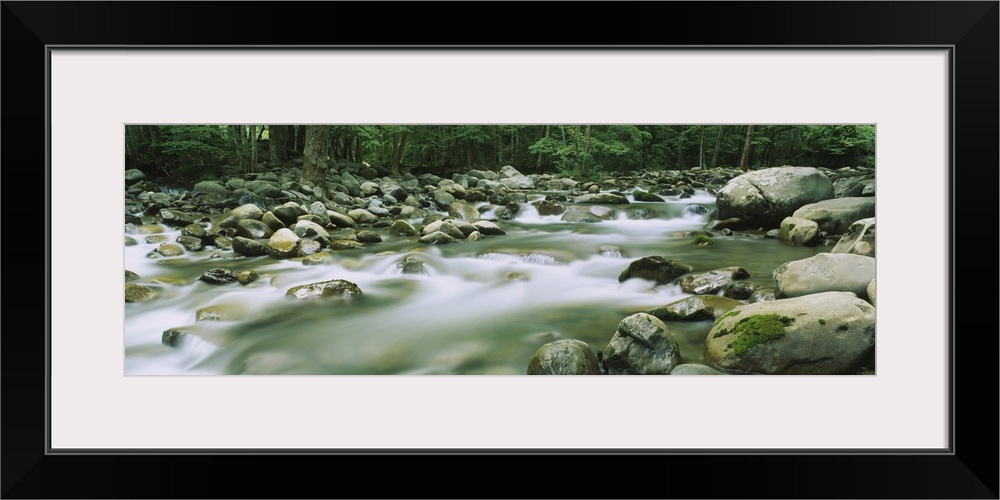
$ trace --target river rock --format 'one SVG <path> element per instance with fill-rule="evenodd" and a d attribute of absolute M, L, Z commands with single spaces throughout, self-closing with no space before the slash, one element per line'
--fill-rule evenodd
<path fill-rule="evenodd" d="M 371 244 L 383 241 L 380 235 L 374 231 L 368 230 L 361 230 L 356 233 L 356 237 L 359 242 Z"/>
<path fill-rule="evenodd" d="M 322 251 L 323 245 L 320 241 L 312 238 L 300 238 L 295 245 L 295 257 L 305 257 L 316 254 Z"/>
<path fill-rule="evenodd" d="M 647 256 L 634 261 L 629 264 L 628 268 L 621 273 L 618 278 L 618 282 L 623 282 L 629 279 L 638 278 L 650 280 L 655 282 L 659 285 L 669 283 L 681 276 L 689 272 L 691 268 L 676 261 L 660 256 Z"/>
<path fill-rule="evenodd" d="M 235 253 L 246 256 L 262 256 L 268 254 L 268 248 L 267 244 L 249 238 L 238 236 L 232 239 L 232 248 Z"/>
<path fill-rule="evenodd" d="M 260 220 L 246 219 L 242 219 L 237 222 L 236 227 L 237 235 L 247 238 L 254 239 L 265 239 L 271 237 L 275 232 L 266 224 Z"/>
<path fill-rule="evenodd" d="M 347 250 L 363 248 L 364 244 L 359 241 L 353 239 L 349 239 L 339 238 L 341 239 L 336 239 L 330 242 L 329 247 L 332 250 Z"/>
<path fill-rule="evenodd" d="M 726 374 L 706 365 L 691 363 L 685 363 L 676 366 L 670 373 L 670 375 L 724 375 Z"/>
<path fill-rule="evenodd" d="M 472 224 L 476 231 L 480 232 L 484 235 L 505 235 L 506 233 L 504 230 L 494 223 L 489 221 L 480 220 Z"/>
<path fill-rule="evenodd" d="M 874 306 L 875 302 L 876 280 L 872 279 L 868 286 L 866 290 L 867 292 L 869 302 Z"/>
<path fill-rule="evenodd" d="M 225 268 L 212 268 L 203 273 L 199 280 L 209 284 L 216 285 L 226 284 L 236 282 L 238 279 L 235 273 Z"/>
<path fill-rule="evenodd" d="M 207 180 L 196 183 L 191 191 L 191 195 L 200 194 L 205 194 L 212 193 L 227 195 L 232 194 L 228 188 L 217 181 L 211 180 Z"/>
<path fill-rule="evenodd" d="M 194 216 L 178 210 L 164 208 L 159 211 L 160 218 L 163 220 L 163 223 L 173 227 L 179 228 L 195 222 Z"/>
<path fill-rule="evenodd" d="M 406 256 L 397 265 L 403 274 L 426 274 L 423 261 L 422 261 L 415 257 L 411 256 Z"/>
<path fill-rule="evenodd" d="M 603 358 L 610 375 L 640 375 L 662 375 L 669 374 L 673 368 L 682 362 L 678 344 L 662 321 L 651 315 L 644 313 L 638 313 L 627 317 L 620 322 L 617 330 L 603 352 Z"/>
<path fill-rule="evenodd" d="M 134 272 L 129 270 L 125 270 L 125 280 L 126 282 L 135 281 L 141 278 L 140 277 L 140 276 Z"/>
<path fill-rule="evenodd" d="M 542 200 L 531 203 L 538 211 L 539 215 L 543 216 L 552 215 L 558 215 L 563 214 L 566 210 L 565 205 L 551 200 Z"/>
<path fill-rule="evenodd" d="M 357 223 L 353 218 L 341 213 L 333 211 L 329 211 L 328 216 L 331 222 L 331 224 L 338 228 L 353 228 L 357 227 Z"/>
<path fill-rule="evenodd" d="M 849 253 L 867 256 L 874 257 L 876 252 L 875 217 L 863 219 L 856 221 L 847 228 L 836 245 L 833 248 L 829 253 Z"/>
<path fill-rule="evenodd" d="M 176 242 L 184 247 L 188 251 L 199 251 L 203 249 L 204 245 L 201 239 L 195 237 L 182 235 L 176 238 Z"/>
<path fill-rule="evenodd" d="M 777 282 L 776 297 L 795 297 L 829 291 L 837 291 L 852 292 L 862 298 L 867 297 L 867 287 L 871 280 L 875 278 L 875 258 L 852 254 L 820 253 L 812 257 L 784 263 L 773 272 L 773 277 Z"/>
<path fill-rule="evenodd" d="M 782 220 L 804 205 L 829 199 L 834 196 L 833 184 L 828 177 L 819 170 L 811 167 L 782 166 L 747 172 L 729 181 L 717 194 L 717 219 L 724 219 L 735 217 L 742 219 L 754 226 L 771 227 L 778 226 Z"/>
<path fill-rule="evenodd" d="M 196 311 L 195 318 L 196 322 L 209 321 L 234 321 L 239 320 L 245 316 L 247 312 L 247 306 L 235 303 L 221 303 L 200 308 Z"/>
<path fill-rule="evenodd" d="M 663 198 L 655 194 L 640 190 L 636 189 L 633 193 L 633 197 L 636 201 L 643 202 L 662 202 L 665 200 Z"/>
<path fill-rule="evenodd" d="M 289 202 L 273 208 L 271 211 L 286 227 L 295 224 L 297 221 L 299 216 L 304 215 L 307 213 L 301 206 L 293 202 Z"/>
<path fill-rule="evenodd" d="M 755 303 L 760 302 L 771 301 L 776 300 L 776 292 L 774 288 L 757 288 L 751 295 L 748 299 L 747 298 L 748 303 Z"/>
<path fill-rule="evenodd" d="M 345 280 L 335 279 L 327 281 L 315 283 L 293 287 L 286 291 L 286 295 L 301 300 L 310 300 L 323 298 L 342 299 L 350 299 L 358 297 L 362 295 L 361 289 L 354 283 Z"/>
<path fill-rule="evenodd" d="M 574 223 L 595 223 L 602 222 L 603 219 L 591 212 L 588 208 L 580 207 L 573 207 L 564 213 L 561 218 L 562 221 Z"/>
<path fill-rule="evenodd" d="M 389 234 L 395 236 L 416 236 L 418 233 L 414 227 L 406 221 L 402 220 L 395 220 L 389 228 Z"/>
<path fill-rule="evenodd" d="M 272 181 L 262 180 L 254 180 L 252 181 L 248 181 L 245 185 L 245 189 L 260 196 L 275 198 L 281 196 L 281 190 L 278 184 Z"/>
<path fill-rule="evenodd" d="M 781 221 L 779 239 L 783 243 L 795 246 L 812 246 L 818 243 L 820 239 L 819 233 L 820 229 L 818 224 L 811 220 L 795 217 L 787 217 Z"/>
<path fill-rule="evenodd" d="M 436 231 L 423 236 L 418 240 L 420 243 L 436 245 L 452 243 L 459 241 L 454 237 L 449 235 L 441 231 Z"/>
<path fill-rule="evenodd" d="M 686 293 L 703 295 L 706 294 L 714 294 L 720 290 L 727 284 L 737 279 L 744 279 L 750 277 L 749 273 L 743 268 L 734 266 L 689 275 L 682 278 L 680 282 L 681 289 Z"/>
<path fill-rule="evenodd" d="M 312 221 L 304 220 L 300 220 L 291 228 L 298 237 L 314 237 L 329 238 L 330 234 L 324 227 Z"/>
<path fill-rule="evenodd" d="M 805 205 L 793 212 L 794 217 L 811 220 L 817 223 L 821 231 L 825 231 L 831 234 L 843 234 L 851 224 L 858 220 L 875 216 L 875 197 L 850 197 L 831 199 Z"/>
<path fill-rule="evenodd" d="M 198 239 L 202 239 L 206 237 L 207 233 L 205 229 L 201 225 L 197 224 L 190 224 L 181 228 L 181 235 L 193 237 Z"/>
<path fill-rule="evenodd" d="M 248 285 L 248 284 L 258 280 L 260 277 L 258 273 L 253 269 L 241 271 L 236 274 L 237 280 L 241 285 Z"/>
<path fill-rule="evenodd" d="M 607 192 L 605 193 L 590 193 L 575 197 L 573 201 L 580 204 L 630 204 L 627 198 L 620 194 Z"/>
<path fill-rule="evenodd" d="M 347 215 L 357 223 L 360 224 L 370 224 L 376 222 L 379 218 L 367 210 L 363 209 L 353 209 L 349 210 Z"/>
<path fill-rule="evenodd" d="M 736 300 L 748 300 L 759 287 L 759 285 L 750 282 L 742 281 L 733 281 L 723 286 L 722 291 L 722 296 Z"/>
<path fill-rule="evenodd" d="M 152 289 L 144 286 L 132 283 L 126 283 L 125 285 L 124 292 L 125 302 L 143 302 L 152 299 L 155 295 Z"/>
<path fill-rule="evenodd" d="M 653 309 L 647 312 L 663 321 L 695 321 L 714 320 L 737 306 L 743 305 L 741 301 L 714 295 L 699 295 L 679 300 L 658 308 Z"/>
<path fill-rule="evenodd" d="M 297 244 L 300 238 L 291 230 L 286 227 L 275 232 L 268 240 L 268 254 L 277 259 L 287 259 L 297 256 Z"/>
<path fill-rule="evenodd" d="M 273 231 L 276 231 L 287 226 L 270 211 L 266 211 L 268 212 L 263 213 L 260 220 L 266 225 Z"/>
<path fill-rule="evenodd" d="M 527 371 L 527 375 L 594 375 L 599 374 L 598 360 L 594 351 L 588 344 L 582 341 L 573 339 L 561 339 L 546 344 L 538 348 L 530 358 Z"/>
<path fill-rule="evenodd" d="M 833 185 L 836 198 L 849 197 L 855 197 L 862 196 L 865 186 L 869 180 L 854 176 L 850 177 L 845 177 L 834 180 Z"/>
<path fill-rule="evenodd" d="M 124 178 L 126 186 L 130 186 L 135 184 L 141 181 L 146 179 L 146 175 L 141 170 L 137 169 L 130 169 L 125 171 Z"/>
<path fill-rule="evenodd" d="M 495 181 L 499 179 L 499 175 L 495 172 L 486 170 L 471 170 L 465 174 L 472 178 L 483 179 Z"/>
<path fill-rule="evenodd" d="M 751 304 L 738 307 L 718 319 L 706 338 L 705 358 L 708 363 L 722 369 L 749 373 L 803 375 L 848 374 L 855 372 L 871 354 L 875 343 L 875 307 L 849 292 L 825 292 L 805 296 Z"/>
<path fill-rule="evenodd" d="M 463 201 L 453 201 L 448 207 L 449 215 L 456 219 L 461 219 L 472 220 L 479 219 L 480 215 L 476 208 L 467 202 Z"/>
<path fill-rule="evenodd" d="M 533 180 L 519 172 L 516 168 L 510 165 L 506 165 L 500 168 L 499 177 L 500 177 L 499 182 L 503 185 L 511 189 L 531 189 L 535 187 L 535 184 Z"/>
<path fill-rule="evenodd" d="M 184 255 L 185 252 L 182 246 L 174 243 L 162 243 L 157 249 L 157 253 L 165 257 L 172 257 Z"/>

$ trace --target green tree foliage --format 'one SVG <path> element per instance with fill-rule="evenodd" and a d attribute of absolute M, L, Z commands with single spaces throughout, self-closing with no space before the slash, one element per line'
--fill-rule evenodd
<path fill-rule="evenodd" d="M 334 125 L 323 127 L 330 160 L 368 164 L 385 174 L 404 172 L 420 173 L 427 172 L 443 176 L 472 169 L 496 169 L 509 163 L 525 173 L 548 173 L 597 178 L 607 173 L 652 169 L 687 169 L 695 166 L 739 168 L 744 161 L 748 170 L 784 165 L 798 165 L 828 167 L 875 166 L 875 127 L 871 125 L 766 125 L 750 124 L 664 125 L 599 124 L 397 125 Z M 308 126 L 285 125 L 175 125 L 159 126 L 126 126 L 126 166 L 168 176 L 213 176 L 227 164 L 249 173 L 258 168 L 257 157 L 281 165 L 303 153 Z"/>

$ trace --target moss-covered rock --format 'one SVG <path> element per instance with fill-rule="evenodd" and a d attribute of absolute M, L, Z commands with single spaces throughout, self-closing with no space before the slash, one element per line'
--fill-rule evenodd
<path fill-rule="evenodd" d="M 125 302 L 143 302 L 152 299 L 155 295 L 153 290 L 144 286 L 132 283 L 126 283 L 124 292 Z"/>
<path fill-rule="evenodd" d="M 719 318 L 707 335 L 705 347 L 705 360 L 709 365 L 725 370 L 749 373 L 772 374 L 852 374 L 868 361 L 875 345 L 875 308 L 852 293 L 842 292 L 826 292 L 799 297 L 742 305 Z"/>
<path fill-rule="evenodd" d="M 714 295 L 699 295 L 679 300 L 658 308 L 652 309 L 648 313 L 664 321 L 696 321 L 713 320 L 736 307 L 742 305 L 740 301 Z"/>
<path fill-rule="evenodd" d="M 690 363 L 677 365 L 670 373 L 670 375 L 724 375 L 726 374 L 706 365 Z"/>

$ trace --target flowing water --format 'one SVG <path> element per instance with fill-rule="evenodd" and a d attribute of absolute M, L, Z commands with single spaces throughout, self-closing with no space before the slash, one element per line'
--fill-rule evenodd
<path fill-rule="evenodd" d="M 147 258 L 160 243 L 145 243 L 146 235 L 131 235 L 140 243 L 125 248 L 125 268 L 142 277 L 136 282 L 155 291 L 155 300 L 125 304 L 125 370 L 127 375 L 285 374 L 524 374 L 532 353 L 543 344 L 563 337 L 586 341 L 595 351 L 605 348 L 622 318 L 688 297 L 679 287 L 635 279 L 620 283 L 617 278 L 633 259 L 658 254 L 688 264 L 696 272 L 731 266 L 747 268 L 753 282 L 772 287 L 771 271 L 781 263 L 814 255 L 820 248 L 791 247 L 763 236 L 738 232 L 728 237 L 713 231 L 714 246 L 696 247 L 686 232 L 702 230 L 716 201 L 708 192 L 698 192 L 691 198 L 618 206 L 613 219 L 595 223 L 569 223 L 556 216 L 542 216 L 527 202 L 515 220 L 495 222 L 508 233 L 477 241 L 434 246 L 417 243 L 415 237 L 390 236 L 386 228 L 376 229 L 384 241 L 359 249 L 330 251 L 332 262 L 308 266 L 297 260 L 278 260 L 267 257 L 241 258 L 230 251 L 209 249 L 172 258 Z M 297 301 L 284 295 L 290 287 L 340 278 L 357 284 L 364 293 L 354 300 L 337 302 Z M 702 347 L 712 322 L 667 322 L 686 363 L 702 363 Z M 262 278 L 250 284 L 211 285 L 198 280 L 206 269 L 255 270 Z M 231 314 L 225 321 L 196 321 L 196 310 L 215 305 Z M 422 273 L 403 273 L 404 261 L 422 262 Z M 163 343 L 165 330 L 180 331 L 173 346 Z M 164 235 L 172 242 L 180 231 L 164 226 Z M 532 194 L 528 201 L 542 198 L 542 194 Z M 419 229 L 421 220 L 409 221 Z"/>

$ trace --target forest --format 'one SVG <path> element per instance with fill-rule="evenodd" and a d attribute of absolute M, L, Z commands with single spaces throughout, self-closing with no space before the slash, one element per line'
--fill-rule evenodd
<path fill-rule="evenodd" d="M 305 178 L 318 179 L 317 169 L 325 168 L 325 160 L 368 164 L 388 175 L 403 171 L 447 176 L 473 168 L 496 169 L 503 165 L 514 165 L 525 174 L 552 174 L 597 181 L 609 174 L 645 170 L 681 170 L 696 166 L 704 168 L 729 167 L 746 171 L 784 165 L 805 165 L 830 168 L 848 166 L 875 167 L 875 125 L 668 125 L 576 124 L 492 125 L 130 125 L 125 128 L 125 168 L 142 170 L 151 176 L 193 181 L 216 178 L 225 166 L 234 166 L 248 174 L 283 165 L 292 158 L 306 157 Z"/>

